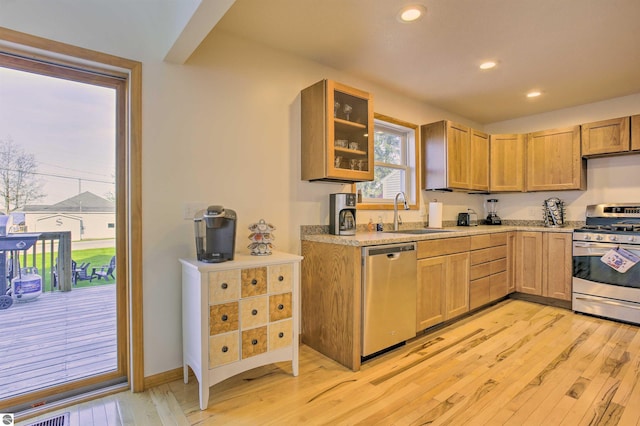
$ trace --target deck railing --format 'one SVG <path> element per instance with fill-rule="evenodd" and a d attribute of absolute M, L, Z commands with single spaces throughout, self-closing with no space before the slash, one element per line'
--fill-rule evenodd
<path fill-rule="evenodd" d="M 30 249 L 19 252 L 16 261 L 19 257 L 19 263 L 22 267 L 29 266 L 38 267 L 38 272 L 44 283 L 45 277 L 49 279 L 51 292 L 57 289 L 61 291 L 70 291 L 72 287 L 72 280 L 73 276 L 71 252 L 71 231 L 65 231 L 63 232 L 41 232 L 38 240 Z M 12 270 L 17 271 L 18 265 L 17 261 Z M 46 287 L 43 285 L 43 292 Z"/>

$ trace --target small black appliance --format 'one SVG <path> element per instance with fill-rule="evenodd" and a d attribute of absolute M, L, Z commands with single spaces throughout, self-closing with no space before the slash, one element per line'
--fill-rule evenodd
<path fill-rule="evenodd" d="M 490 199 L 486 201 L 489 203 L 489 213 L 486 220 L 487 221 L 487 225 L 500 225 L 502 224 L 501 219 L 497 214 L 496 209 L 496 204 L 498 201 L 498 199 Z"/>
<path fill-rule="evenodd" d="M 197 260 L 208 263 L 216 263 L 233 260 L 235 248 L 236 230 L 237 217 L 235 211 L 219 205 L 213 205 L 204 210 L 199 211 L 194 218 Z"/>
<path fill-rule="evenodd" d="M 336 193 L 334 194 L 330 194 L 330 233 L 336 235 L 355 235 L 356 231 L 356 193 Z"/>

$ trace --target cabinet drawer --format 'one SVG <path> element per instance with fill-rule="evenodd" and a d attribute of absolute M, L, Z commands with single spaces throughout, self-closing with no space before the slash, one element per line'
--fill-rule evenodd
<path fill-rule="evenodd" d="M 278 321 L 283 319 L 292 317 L 292 293 L 285 293 L 283 294 L 273 295 L 269 297 L 269 322 Z"/>
<path fill-rule="evenodd" d="M 470 281 L 470 292 L 469 296 L 470 310 L 486 304 L 491 301 L 490 295 L 491 279 L 492 278 L 488 276 L 477 280 Z"/>
<path fill-rule="evenodd" d="M 475 250 L 470 253 L 470 265 L 477 265 L 483 263 L 489 262 L 491 259 L 491 248 L 484 248 L 486 249 Z"/>
<path fill-rule="evenodd" d="M 262 296 L 248 299 L 242 299 L 240 302 L 240 309 L 241 327 L 243 330 L 259 326 L 264 325 L 268 322 L 268 300 L 267 296 Z"/>
<path fill-rule="evenodd" d="M 267 268 L 264 267 L 257 268 L 243 269 L 241 272 L 241 297 L 243 298 L 261 295 L 267 293 Z"/>
<path fill-rule="evenodd" d="M 502 272 L 490 276 L 490 297 L 491 301 L 496 300 L 507 295 L 508 291 L 507 272 Z"/>
<path fill-rule="evenodd" d="M 489 263 L 481 263 L 483 264 L 474 265 L 470 267 L 470 280 L 474 280 L 487 276 L 491 274 L 490 265 Z"/>
<path fill-rule="evenodd" d="M 209 338 L 209 368 L 213 368 L 222 365 L 238 361 L 239 359 L 239 333 L 236 331 L 229 333 L 213 336 Z"/>
<path fill-rule="evenodd" d="M 506 245 L 507 236 L 507 232 L 500 232 L 496 233 L 477 235 L 471 236 L 471 250 L 475 250 L 503 245 Z"/>
<path fill-rule="evenodd" d="M 470 241 L 471 246 L 470 249 L 473 250 L 481 249 L 489 247 L 491 247 L 491 234 L 484 234 L 482 235 L 475 235 L 470 237 L 471 239 L 471 243 Z"/>
<path fill-rule="evenodd" d="M 495 260 L 505 258 L 507 257 L 507 249 L 506 245 L 502 245 L 500 246 L 496 246 L 489 249 L 491 254 L 490 255 L 490 260 Z"/>
<path fill-rule="evenodd" d="M 267 326 L 263 326 L 258 328 L 242 331 L 242 359 L 257 355 L 267 351 L 267 341 L 268 337 L 267 332 Z"/>
<path fill-rule="evenodd" d="M 423 241 L 419 241 L 417 245 L 417 258 L 419 259 L 469 251 L 470 247 L 470 237 L 457 237 L 453 238 L 449 238 Z"/>
<path fill-rule="evenodd" d="M 292 285 L 293 275 L 293 264 L 284 264 L 282 265 L 274 265 L 268 267 L 268 291 L 271 293 L 281 293 L 291 291 L 293 287 Z"/>
<path fill-rule="evenodd" d="M 209 305 L 231 300 L 237 300 L 240 295 L 240 276 L 237 270 L 230 270 L 228 271 L 208 272 L 209 292 Z"/>
<path fill-rule="evenodd" d="M 269 324 L 268 329 L 269 337 L 268 342 L 269 350 L 274 350 L 289 346 L 291 345 L 293 338 L 293 333 L 292 320 L 287 320 Z"/>
<path fill-rule="evenodd" d="M 499 232 L 501 233 L 496 233 L 490 234 L 491 236 L 491 246 L 493 247 L 501 245 L 506 245 L 507 243 L 507 232 Z"/>
<path fill-rule="evenodd" d="M 238 310 L 238 302 L 231 302 L 228 303 L 209 306 L 209 335 L 214 335 L 232 331 L 238 330 L 239 321 Z"/>
<path fill-rule="evenodd" d="M 496 260 L 489 263 L 490 267 L 490 274 L 494 274 L 506 271 L 507 267 L 507 260 L 505 259 L 498 259 L 500 260 Z"/>

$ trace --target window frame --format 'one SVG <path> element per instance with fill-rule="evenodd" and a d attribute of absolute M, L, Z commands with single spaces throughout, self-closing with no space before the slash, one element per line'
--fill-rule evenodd
<path fill-rule="evenodd" d="M 120 79 L 121 95 L 117 101 L 119 105 L 116 118 L 119 122 L 116 150 L 117 163 L 116 176 L 117 191 L 116 220 L 120 225 L 116 237 L 119 274 L 123 287 L 118 296 L 120 304 L 124 305 L 122 323 L 124 341 L 118 340 L 126 350 L 125 356 L 120 364 L 128 380 L 130 390 L 134 392 L 145 391 L 144 364 L 142 242 L 141 149 L 142 137 L 142 62 L 135 61 L 23 33 L 0 27 L 0 52 L 7 58 L 14 56 L 30 63 L 23 71 L 47 74 L 53 71 L 57 77 L 76 81 L 81 76 L 95 83 Z M 3 406 L 16 405 L 34 398 L 46 398 L 50 390 L 45 390 L 40 393 L 28 394 L 0 403 Z M 93 395 L 97 398 L 104 391 L 97 391 Z M 86 383 L 91 384 L 94 379 L 87 379 Z M 104 392 L 110 392 L 109 388 L 105 388 Z"/>
<path fill-rule="evenodd" d="M 397 127 L 403 127 L 407 129 L 413 130 L 413 143 L 408 139 L 401 149 L 404 151 L 403 156 L 406 158 L 407 166 L 400 166 L 387 163 L 376 163 L 374 157 L 374 174 L 376 165 L 382 165 L 386 167 L 396 168 L 409 171 L 405 175 L 405 192 L 409 198 L 408 203 L 411 210 L 418 210 L 418 205 L 421 164 L 420 141 L 419 126 L 399 119 L 378 113 L 374 113 L 374 120 L 377 122 L 382 122 L 388 125 L 392 128 Z M 394 201 L 386 199 L 379 202 L 361 202 L 357 203 L 357 210 L 393 210 Z M 352 192 L 357 193 L 357 183 L 352 183 Z M 410 143 L 414 153 L 413 164 L 411 164 L 411 151 Z M 375 130 L 375 121 L 374 123 L 374 132 Z"/>

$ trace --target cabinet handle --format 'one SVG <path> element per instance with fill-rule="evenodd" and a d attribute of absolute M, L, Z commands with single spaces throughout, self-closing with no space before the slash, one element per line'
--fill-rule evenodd
<path fill-rule="evenodd" d="M 284 337 L 284 333 L 283 332 L 279 332 L 278 336 L 279 338 L 283 338 Z"/>
<path fill-rule="evenodd" d="M 284 305 L 282 304 L 278 304 L 277 308 L 278 310 L 282 310 L 284 309 Z"/>
<path fill-rule="evenodd" d="M 228 288 L 228 284 L 226 283 L 222 283 L 221 286 L 222 289 L 226 289 Z"/>
<path fill-rule="evenodd" d="M 223 346 L 221 350 L 223 353 L 229 352 L 227 351 L 229 350 L 227 346 Z"/>
<path fill-rule="evenodd" d="M 228 316 L 225 314 L 223 314 L 221 318 L 223 320 L 221 321 L 226 321 L 228 320 Z"/>
<path fill-rule="evenodd" d="M 281 274 L 278 278 L 278 281 L 284 281 L 284 278 Z"/>
<path fill-rule="evenodd" d="M 257 339 L 252 339 L 251 343 L 253 344 L 251 345 L 257 345 L 258 341 Z"/>
<path fill-rule="evenodd" d="M 251 282 L 252 285 L 256 285 L 257 283 L 257 279 L 253 279 Z"/>
<path fill-rule="evenodd" d="M 258 311 L 255 309 L 254 308 L 251 312 L 251 314 L 255 316 L 256 314 L 257 316 Z"/>

